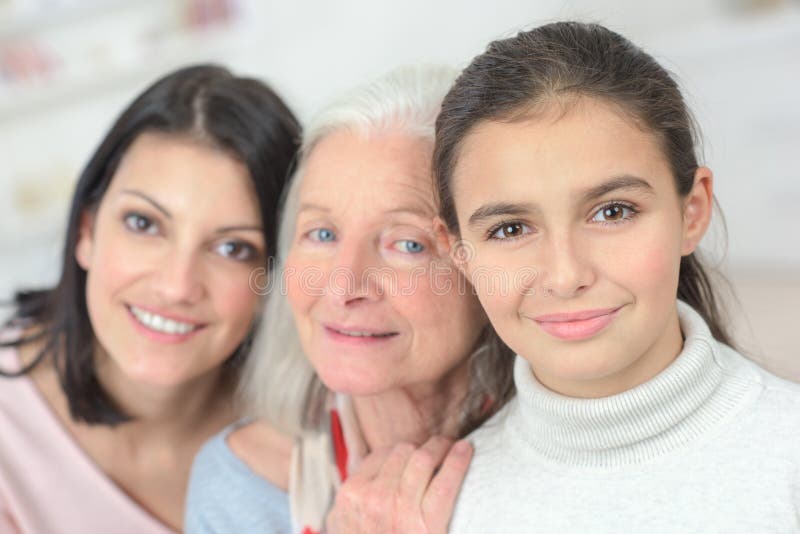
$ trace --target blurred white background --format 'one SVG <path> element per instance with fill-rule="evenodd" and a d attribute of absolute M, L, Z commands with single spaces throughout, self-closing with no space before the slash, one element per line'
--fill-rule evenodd
<path fill-rule="evenodd" d="M 84 162 L 121 109 L 152 80 L 177 66 L 200 61 L 214 61 L 270 82 L 305 121 L 328 97 L 398 64 L 418 61 L 444 62 L 463 67 L 493 39 L 508 36 L 525 27 L 565 18 L 601 22 L 637 42 L 678 76 L 699 120 L 705 140 L 704 159 L 715 171 L 717 194 L 727 221 L 728 238 L 717 228 L 703 243 L 732 281 L 741 304 L 733 302 L 735 334 L 743 347 L 778 373 L 800 380 L 800 352 L 791 333 L 800 319 L 800 21 L 800 3 L 796 0 L 675 0 L 655 3 L 632 0 L 407 0 L 400 2 L 369 0 L 300 0 L 279 2 L 255 0 L 0 0 L 0 298 L 7 299 L 15 288 L 53 284 L 57 275 L 64 221 L 70 192 Z"/>

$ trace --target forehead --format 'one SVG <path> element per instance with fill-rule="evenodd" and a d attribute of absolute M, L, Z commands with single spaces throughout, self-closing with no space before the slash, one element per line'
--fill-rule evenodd
<path fill-rule="evenodd" d="M 258 216 L 258 204 L 255 189 L 246 166 L 226 152 L 189 137 L 152 132 L 147 132 L 139 135 L 130 146 L 121 160 L 106 195 L 126 190 L 135 190 L 146 194 L 166 205 L 171 210 L 198 213 L 236 214 Z"/>
<path fill-rule="evenodd" d="M 598 99 L 580 98 L 566 108 L 557 105 L 524 119 L 511 122 L 486 121 L 477 125 L 464 139 L 454 174 L 453 192 L 472 190 L 477 187 L 484 191 L 503 183 L 502 177 L 524 177 L 537 188 L 528 188 L 529 193 L 544 190 L 552 186 L 580 189 L 617 175 L 656 176 L 669 175 L 669 166 L 657 137 L 641 127 L 617 108 Z"/>
<path fill-rule="evenodd" d="M 385 133 L 369 135 L 353 130 L 341 130 L 328 135 L 314 147 L 306 162 L 299 194 L 301 206 L 308 203 L 325 207 L 333 211 L 346 210 L 357 211 L 362 214 L 375 214 L 401 209 L 416 211 L 429 217 L 435 214 L 430 166 L 433 141 L 402 133 Z"/>

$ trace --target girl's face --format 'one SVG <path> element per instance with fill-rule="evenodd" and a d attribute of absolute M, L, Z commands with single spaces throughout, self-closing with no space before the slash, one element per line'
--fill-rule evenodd
<path fill-rule="evenodd" d="M 464 246 L 458 249 L 466 273 L 472 279 L 488 317 L 504 341 L 530 363 L 537 378 L 550 389 L 569 396 L 596 397 L 612 395 L 639 385 L 661 371 L 682 349 L 676 302 L 680 259 L 694 250 L 710 220 L 713 178 L 707 168 L 697 170 L 694 189 L 685 199 L 678 196 L 670 167 L 654 135 L 644 131 L 607 103 L 582 97 L 564 113 L 561 107 L 521 122 L 483 122 L 465 138 L 451 184 Z"/>
<path fill-rule="evenodd" d="M 299 193 L 299 206 L 295 233 L 285 268 L 288 295 L 303 348 L 321 379 L 331 390 L 359 395 L 380 394 L 398 388 L 424 392 L 450 378 L 465 377 L 466 359 L 487 321 L 475 297 L 463 287 L 463 279 L 433 235 L 433 222 L 435 217 L 430 170 L 431 142 L 406 135 L 388 134 L 366 138 L 359 133 L 344 130 L 331 134 L 316 145 L 307 160 Z"/>
<path fill-rule="evenodd" d="M 87 272 L 86 296 L 89 314 L 104 363 L 133 381 L 160 386 L 180 385 L 218 368 L 234 351 L 249 330 L 259 299 L 249 286 L 250 273 L 264 262 L 264 244 L 259 207 L 247 168 L 229 155 L 186 138 L 154 133 L 140 134 L 127 151 L 95 213 L 84 215 L 75 259 Z"/>

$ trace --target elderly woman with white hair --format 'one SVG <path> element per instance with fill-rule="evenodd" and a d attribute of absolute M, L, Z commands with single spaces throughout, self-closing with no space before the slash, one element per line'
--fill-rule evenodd
<path fill-rule="evenodd" d="M 284 206 L 279 239 L 278 262 L 258 335 L 245 370 L 241 389 L 249 417 L 212 439 L 197 456 L 191 477 L 186 525 L 188 532 L 320 532 L 340 486 L 348 479 L 395 472 L 402 484 L 374 496 L 385 501 L 402 492 L 415 507 L 425 494 L 438 530 L 445 530 L 460 481 L 472 454 L 467 442 L 452 443 L 480 424 L 513 394 L 510 351 L 497 339 L 468 283 L 449 261 L 446 237 L 437 222 L 431 172 L 435 117 L 456 74 L 448 67 L 403 67 L 350 93 L 319 113 L 306 130 L 298 167 Z M 437 468 L 438 474 L 426 494 L 426 485 Z"/>

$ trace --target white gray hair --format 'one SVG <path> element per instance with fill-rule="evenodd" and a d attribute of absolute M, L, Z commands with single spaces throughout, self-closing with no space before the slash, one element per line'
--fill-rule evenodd
<path fill-rule="evenodd" d="M 243 370 L 239 393 L 249 415 L 262 418 L 279 430 L 292 435 L 298 435 L 315 427 L 322 412 L 327 392 L 303 351 L 285 292 L 281 287 L 283 265 L 294 236 L 299 192 L 306 160 L 317 144 L 332 133 L 343 130 L 353 130 L 368 136 L 391 132 L 399 132 L 434 141 L 435 123 L 443 99 L 458 74 L 456 70 L 446 66 L 418 65 L 398 68 L 351 91 L 324 108 L 312 119 L 304 133 L 298 165 L 286 192 L 280 216 L 276 267 L 271 274 L 272 284 L 250 354 Z M 500 373 L 499 401 L 504 402 L 513 388 L 511 377 L 511 354 L 492 332 L 489 336 L 483 335 L 474 356 L 486 357 L 486 349 L 492 353 L 490 374 Z M 507 365 L 499 366 L 497 358 L 509 361 Z"/>

